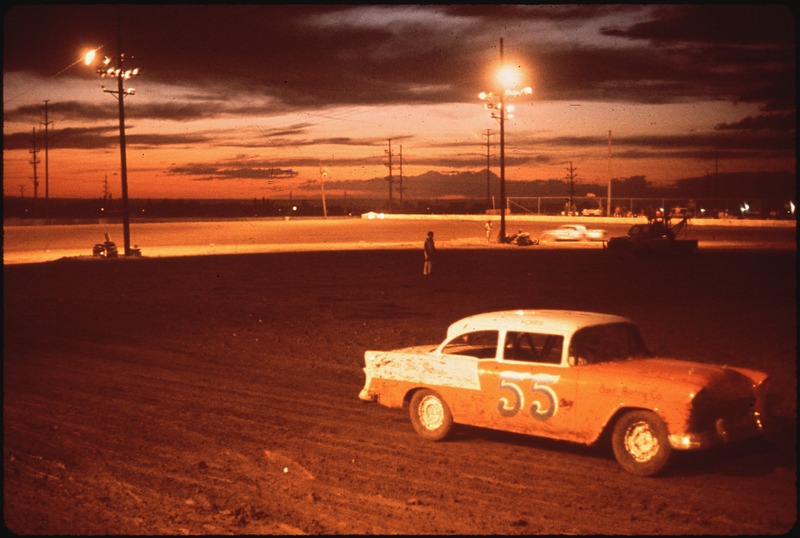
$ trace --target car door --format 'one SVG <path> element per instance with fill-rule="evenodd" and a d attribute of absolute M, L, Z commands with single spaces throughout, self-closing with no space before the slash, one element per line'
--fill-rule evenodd
<path fill-rule="evenodd" d="M 562 356 L 564 339 L 562 335 L 510 331 L 504 334 L 504 344 L 501 356 L 490 360 L 480 360 L 479 373 L 483 403 L 485 407 L 486 427 L 502 430 L 561 439 L 573 440 L 575 435 L 575 418 L 572 413 L 576 392 L 575 370 L 562 364 Z"/>

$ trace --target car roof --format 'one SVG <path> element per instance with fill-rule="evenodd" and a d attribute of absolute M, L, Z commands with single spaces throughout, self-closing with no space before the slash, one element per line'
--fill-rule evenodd
<path fill-rule="evenodd" d="M 503 330 L 529 332 L 533 331 L 554 334 L 569 334 L 583 327 L 602 324 L 615 323 L 633 323 L 628 318 L 610 314 L 579 311 L 561 310 L 528 310 L 522 309 L 482 313 L 464 318 L 451 324 L 447 331 L 448 337 L 468 331 L 489 330 Z"/>

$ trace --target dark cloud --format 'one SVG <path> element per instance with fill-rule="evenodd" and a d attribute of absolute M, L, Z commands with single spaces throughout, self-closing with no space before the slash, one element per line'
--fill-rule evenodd
<path fill-rule="evenodd" d="M 84 121 L 88 118 L 113 120 L 117 118 L 117 108 L 110 103 L 106 104 L 92 104 L 84 102 L 69 101 L 48 102 L 48 112 L 50 121 L 56 118 L 60 121 L 67 120 L 73 120 Z M 36 103 L 3 110 L 5 121 L 27 122 L 33 124 L 44 121 L 44 108 L 43 103 Z"/>
<path fill-rule="evenodd" d="M 678 101 L 698 97 L 779 100 L 781 87 L 794 97 L 794 17 L 783 6 L 537 6 L 281 5 L 100 5 L 17 5 L 5 14 L 5 72 L 28 71 L 51 76 L 73 61 L 88 44 L 106 44 L 102 51 L 111 54 L 116 50 L 116 26 L 119 21 L 121 42 L 139 68 L 153 81 L 206 86 L 229 94 L 267 95 L 285 107 L 325 107 L 344 104 L 474 102 L 476 75 L 496 52 L 497 36 L 488 35 L 494 28 L 514 35 L 531 22 L 557 21 L 575 25 L 616 14 L 628 17 L 597 32 L 595 38 L 606 37 L 606 45 L 586 33 L 577 43 L 547 45 L 547 36 L 518 36 L 514 45 L 538 66 L 541 95 L 548 99 L 631 100 L 645 103 Z M 173 113 L 176 119 L 203 116 L 202 106 L 182 105 L 170 110 L 166 104 L 162 114 Z M 423 25 L 415 9 L 441 19 L 442 28 Z M 610 39 L 617 39 L 621 46 L 610 47 Z"/>
<path fill-rule="evenodd" d="M 758 47 L 771 46 L 783 48 L 792 43 L 795 37 L 795 16 L 793 10 L 786 5 L 774 4 L 729 5 L 712 4 L 700 5 L 672 5 L 659 7 L 652 20 L 632 24 L 626 27 L 604 30 L 605 34 L 636 40 L 643 40 L 662 46 L 669 44 L 683 44 L 687 43 L 723 45 L 742 47 L 754 46 Z"/>
<path fill-rule="evenodd" d="M 627 69 L 643 81 L 664 81 L 661 86 L 667 93 L 652 91 L 668 101 L 678 98 L 709 98 L 748 102 L 763 102 L 765 108 L 781 110 L 796 108 L 795 51 L 795 14 L 789 7 L 780 5 L 713 5 L 687 5 L 660 7 L 652 20 L 603 30 L 603 34 L 649 44 L 640 57 L 649 58 L 650 63 L 631 62 L 636 56 L 618 58 L 617 69 Z"/>
<path fill-rule="evenodd" d="M 721 123 L 714 128 L 721 131 L 728 130 L 774 130 L 784 132 L 792 132 L 796 127 L 796 114 L 768 114 L 760 115 L 755 117 L 749 116 L 738 122 L 732 123 Z"/>
<path fill-rule="evenodd" d="M 183 165 L 172 165 L 164 172 L 168 175 L 183 176 L 202 181 L 217 180 L 239 180 L 243 179 L 272 181 L 297 177 L 298 173 L 293 167 L 256 156 L 244 155 L 237 155 L 236 157 L 208 163 L 190 163 Z"/>
<path fill-rule="evenodd" d="M 57 129 L 49 134 L 48 147 L 62 149 L 86 149 L 119 148 L 119 132 L 117 126 L 111 124 L 106 127 L 72 128 Z M 34 132 L 27 132 L 9 133 L 4 136 L 4 150 L 31 150 Z M 37 147 L 43 148 L 45 144 L 43 127 L 36 130 Z"/>

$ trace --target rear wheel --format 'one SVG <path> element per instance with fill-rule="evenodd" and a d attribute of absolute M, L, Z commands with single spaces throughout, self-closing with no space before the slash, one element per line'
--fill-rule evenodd
<path fill-rule="evenodd" d="M 662 420 L 653 412 L 640 410 L 626 413 L 615 424 L 612 437 L 612 445 L 614 454 L 618 462 L 623 469 L 633 474 L 641 476 L 651 476 L 657 474 L 663 470 L 667 464 L 671 454 L 671 446 L 669 445 L 667 429 Z"/>
<path fill-rule="evenodd" d="M 416 432 L 422 437 L 428 440 L 437 441 L 445 439 L 451 431 L 453 424 L 451 411 L 440 395 L 433 391 L 427 389 L 423 389 L 416 392 L 412 397 L 409 408 L 410 421 Z"/>

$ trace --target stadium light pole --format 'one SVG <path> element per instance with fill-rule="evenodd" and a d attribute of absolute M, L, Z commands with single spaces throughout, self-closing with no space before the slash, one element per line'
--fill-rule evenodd
<path fill-rule="evenodd" d="M 111 77 L 116 78 L 117 86 L 116 90 L 102 88 L 104 92 L 114 95 L 118 101 L 119 130 L 121 169 L 121 188 L 123 208 L 123 224 L 124 252 L 125 256 L 131 256 L 130 239 L 130 225 L 127 178 L 124 99 L 128 95 L 135 95 L 135 89 L 131 88 L 125 90 L 123 82 L 139 74 L 139 68 L 124 69 L 125 55 L 119 50 L 115 59 L 116 66 L 111 66 L 113 60 L 106 55 L 101 66 L 97 68 L 97 74 L 102 77 Z M 88 52 L 85 57 L 85 65 L 90 66 L 95 63 L 97 48 Z"/>
<path fill-rule="evenodd" d="M 504 65 L 503 46 L 503 39 L 500 38 L 500 69 L 497 74 L 498 94 L 496 98 L 493 92 L 481 92 L 478 96 L 480 100 L 485 101 L 484 108 L 492 111 L 492 117 L 499 120 L 500 126 L 500 208 L 501 215 L 500 226 L 498 238 L 501 243 L 506 242 L 506 207 L 505 184 L 505 120 L 513 117 L 514 105 L 506 105 L 506 98 L 522 95 L 532 95 L 532 90 L 529 86 L 520 90 L 516 90 L 519 78 L 519 73 L 515 68 Z"/>

